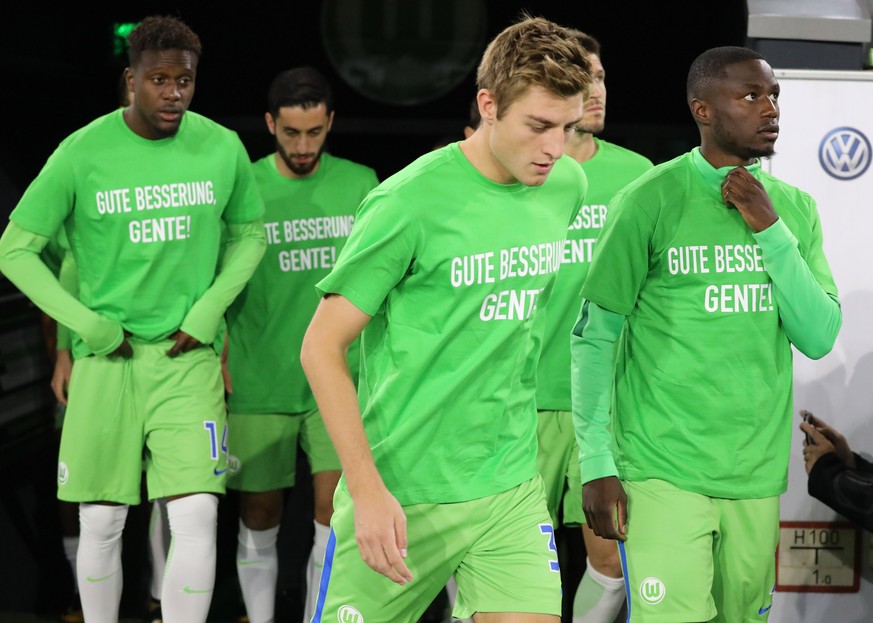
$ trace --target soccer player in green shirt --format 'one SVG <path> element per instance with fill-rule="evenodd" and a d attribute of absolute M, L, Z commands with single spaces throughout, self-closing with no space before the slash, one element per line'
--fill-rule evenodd
<path fill-rule="evenodd" d="M 325 145 L 334 117 L 333 92 L 324 77 L 312 67 L 300 67 L 278 73 L 268 88 L 266 126 L 275 139 L 277 150 L 253 163 L 254 176 L 264 202 L 268 248 L 257 270 L 228 311 L 228 363 L 233 392 L 229 396 L 229 426 L 230 472 L 228 487 L 241 491 L 237 569 L 250 623 L 273 621 L 278 562 L 276 542 L 283 511 L 283 490 L 294 485 L 298 439 L 308 457 L 313 475 L 315 537 L 306 575 L 305 621 L 312 617 L 328 537 L 333 497 L 341 467 L 298 359 L 303 336 L 320 299 L 314 286 L 328 274 L 349 234 L 359 204 L 378 182 L 374 169 L 326 153 Z M 357 349 L 353 349 L 349 365 L 357 373 Z"/>
<path fill-rule="evenodd" d="M 565 526 L 581 525 L 587 556 L 586 572 L 577 590 L 573 604 L 573 623 L 613 623 L 625 602 L 625 596 L 618 550 L 614 541 L 597 537 L 586 523 L 582 511 L 578 452 L 572 420 L 571 407 L 569 334 L 574 325 L 580 306 L 579 293 L 588 271 L 594 246 L 605 220 L 609 200 L 623 187 L 654 166 L 648 158 L 597 137 L 605 125 L 607 91 L 599 41 L 587 34 L 573 29 L 573 34 L 587 52 L 592 66 L 593 84 L 585 103 L 583 119 L 565 144 L 565 153 L 581 164 L 589 180 L 589 189 L 579 213 L 569 229 L 562 266 L 558 274 L 547 320 L 543 350 L 539 363 L 537 396 L 539 449 L 538 462 L 553 522 L 562 517 Z"/>
<path fill-rule="evenodd" d="M 168 497 L 167 512 L 173 536 L 161 594 L 164 616 L 168 621 L 205 622 L 215 579 L 217 496 L 226 491 L 226 417 L 217 341 L 225 310 L 253 272 L 264 252 L 263 205 L 257 191 L 246 151 L 236 134 L 189 110 L 202 46 L 196 34 L 177 18 L 153 16 L 145 18 L 131 34 L 127 83 L 135 96 L 133 106 L 104 115 L 65 139 L 21 198 L 0 241 L 0 270 L 37 305 L 73 332 L 74 360 L 58 464 L 58 498 L 80 504 L 80 542 L 77 563 L 82 608 L 89 623 L 116 622 L 121 594 L 121 536 L 129 505 L 139 503 L 144 450 L 149 499 Z M 40 260 L 39 253 L 60 228 L 65 229 L 78 269 L 78 298 L 69 294 Z"/>
<path fill-rule="evenodd" d="M 415 622 L 454 573 L 459 589 L 454 615 L 488 622 L 558 623 L 561 603 L 560 579 L 552 528 L 536 463 L 536 369 L 543 333 L 543 316 L 560 262 L 567 229 L 582 202 L 587 184 L 583 170 L 563 153 L 564 142 L 580 119 L 590 77 L 587 56 L 565 29 L 541 18 L 526 18 L 502 31 L 487 47 L 477 74 L 481 126 L 470 138 L 428 153 L 375 188 L 362 204 L 352 234 L 330 275 L 317 285 L 323 296 L 304 339 L 301 361 L 343 465 L 314 621 Z M 360 397 L 356 394 L 345 351 L 361 335 Z"/>
<path fill-rule="evenodd" d="M 833 347 L 842 319 L 836 287 L 823 251 L 820 221 L 812 196 L 763 172 L 759 158 L 772 156 L 779 131 L 779 85 L 768 62 L 752 49 L 731 46 L 708 49 L 693 62 L 688 73 L 687 100 L 701 137 L 700 147 L 650 170 L 614 197 L 582 293 L 584 303 L 571 341 L 573 408 L 583 484 L 583 505 L 588 523 L 597 535 L 619 540 L 632 621 L 765 621 L 772 605 L 779 520 L 779 495 L 786 490 L 792 404 L 792 347 L 812 359 L 824 356 Z"/>

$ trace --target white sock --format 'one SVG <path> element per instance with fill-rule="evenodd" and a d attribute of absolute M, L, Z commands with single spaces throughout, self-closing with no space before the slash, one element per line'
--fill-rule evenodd
<path fill-rule="evenodd" d="M 572 623 L 613 623 L 625 603 L 625 588 L 623 578 L 612 578 L 605 575 L 596 570 L 588 558 L 587 567 L 574 598 Z"/>
<path fill-rule="evenodd" d="M 128 510 L 126 505 L 83 504 L 79 508 L 80 526 L 79 549 L 77 555 L 77 576 L 80 582 L 79 589 L 83 613 L 88 623 L 117 623 L 123 582 L 121 560 L 121 538 Z"/>
<path fill-rule="evenodd" d="M 279 526 L 263 530 L 251 530 L 240 520 L 239 524 L 237 558 L 237 568 L 241 591 L 250 623 L 272 623 L 274 615 L 276 587 L 278 572 L 278 557 L 276 544 Z"/>
<path fill-rule="evenodd" d="M 149 550 L 151 566 L 150 596 L 157 601 L 161 601 L 163 578 L 166 565 L 170 541 L 170 535 L 169 524 L 166 509 L 166 498 L 154 500 L 151 511 L 149 526 Z"/>
<path fill-rule="evenodd" d="M 79 545 L 79 536 L 63 536 L 63 547 L 66 558 L 70 566 L 73 577 L 75 590 L 78 594 L 77 561 L 77 552 Z"/>
<path fill-rule="evenodd" d="M 200 493 L 169 501 L 166 506 L 171 532 L 171 540 L 161 594 L 163 620 L 167 623 L 205 623 L 209 611 L 215 579 L 216 552 L 217 496 L 210 494 Z"/>
<path fill-rule="evenodd" d="M 330 527 L 314 521 L 314 536 L 313 545 L 306 568 L 306 594 L 303 623 L 308 623 L 314 615 L 317 602 L 324 559 L 330 532 Z"/>

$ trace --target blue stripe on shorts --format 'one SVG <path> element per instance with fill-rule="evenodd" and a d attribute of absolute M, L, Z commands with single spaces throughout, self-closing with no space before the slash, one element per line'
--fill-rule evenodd
<path fill-rule="evenodd" d="M 336 543 L 336 537 L 333 529 L 331 528 L 326 548 L 324 562 L 319 587 L 318 595 L 315 612 L 311 623 L 321 623 L 322 619 L 322 615 L 331 574 Z"/>
<path fill-rule="evenodd" d="M 631 621 L 631 606 L 632 602 L 631 599 L 630 586 L 628 576 L 628 569 L 626 556 L 625 541 L 619 541 L 618 545 L 620 553 L 621 564 L 623 575 L 626 595 L 627 613 L 627 622 Z"/>

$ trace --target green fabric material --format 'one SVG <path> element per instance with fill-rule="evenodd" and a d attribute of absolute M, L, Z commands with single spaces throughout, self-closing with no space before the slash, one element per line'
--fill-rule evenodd
<path fill-rule="evenodd" d="M 36 305 L 59 323 L 69 327 L 80 336 L 90 351 L 98 355 L 108 354 L 116 349 L 124 339 L 122 325 L 87 308 L 74 296 L 64 289 L 56 277 L 40 258 L 40 253 L 50 239 L 17 226 L 13 221 L 6 229 L 0 241 L 0 271 Z"/>
<path fill-rule="evenodd" d="M 227 315 L 229 338 L 228 362 L 234 390 L 229 399 L 229 408 L 235 413 L 301 413 L 315 408 L 316 404 L 301 366 L 299 355 L 303 337 L 320 299 L 314 285 L 328 274 L 347 239 L 358 205 L 378 183 L 374 169 L 324 153 L 318 168 L 310 177 L 291 180 L 277 171 L 275 152 L 253 163 L 254 176 L 265 205 L 265 227 L 268 245 L 263 259 L 244 289 L 229 308 Z M 359 353 L 357 340 L 348 351 L 353 378 L 357 378 Z"/>
<path fill-rule="evenodd" d="M 813 359 L 819 359 L 831 351 L 842 324 L 842 315 L 839 301 L 835 293 L 825 292 L 801 256 L 796 239 L 783 221 L 779 220 L 767 229 L 754 235 L 763 252 L 764 266 L 774 285 L 773 290 L 779 309 L 779 314 L 788 338 L 800 352 Z"/>
<path fill-rule="evenodd" d="M 610 408 L 612 396 L 613 371 L 615 366 L 616 348 L 626 317 L 585 301 L 571 336 L 571 385 L 574 425 L 579 453 L 580 469 L 583 483 L 595 479 L 618 474 L 613 457 L 612 429 L 610 419 Z"/>
<path fill-rule="evenodd" d="M 62 227 L 48 242 L 39 256 L 47 267 L 58 279 L 62 287 L 74 296 L 78 297 L 78 275 L 77 270 L 64 229 Z M 56 351 L 63 350 L 72 350 L 72 336 L 68 327 L 60 323 L 56 323 L 56 341 L 55 345 Z"/>
<path fill-rule="evenodd" d="M 193 312 L 193 307 L 213 285 L 221 254 L 221 239 L 224 226 L 259 222 L 263 211 L 245 148 L 235 133 L 194 112 L 185 113 L 177 135 L 159 140 L 147 140 L 133 133 L 124 121 L 122 109 L 100 117 L 65 139 L 47 161 L 39 175 L 27 189 L 9 219 L 24 229 L 48 238 L 64 227 L 79 270 L 79 298 L 84 306 L 115 322 L 141 341 L 157 342 L 172 334 L 185 323 L 197 339 L 215 340 L 215 307 L 224 303 L 236 265 L 234 255 L 253 257 L 246 242 L 232 246 L 224 262 L 228 274 Z M 75 356 L 79 358 L 94 350 L 74 340 Z"/>
<path fill-rule="evenodd" d="M 243 288 L 261 260 L 266 246 L 263 222 L 259 219 L 255 222 L 240 224 L 227 224 L 228 235 L 218 273 L 213 283 L 193 305 L 181 325 L 181 330 L 195 338 L 203 344 L 212 344 L 216 340 L 226 309 Z"/>
<path fill-rule="evenodd" d="M 537 407 L 542 410 L 571 410 L 569 336 L 578 316 L 581 305 L 580 290 L 587 274 L 593 250 L 606 216 L 608 203 L 615 193 L 654 165 L 647 158 L 617 145 L 595 138 L 598 150 L 591 159 L 580 164 L 589 179 L 589 188 L 579 213 L 567 232 L 563 261 L 556 280 L 547 318 L 543 348 L 538 370 Z"/>
<path fill-rule="evenodd" d="M 377 467 L 389 490 L 404 504 L 463 501 L 503 491 L 536 476 L 536 371 L 544 327 L 541 310 L 547 304 L 562 254 L 568 225 L 576 215 L 588 184 L 584 171 L 568 156 L 558 160 L 544 185 L 532 187 L 497 184 L 480 175 L 455 143 L 422 157 L 371 192 L 361 206 L 350 237 L 330 275 L 317 285 L 320 293 L 339 293 L 365 313 L 374 316 L 361 335 L 362 358 L 359 392 L 365 426 Z"/>
<path fill-rule="evenodd" d="M 838 313 L 837 290 L 823 250 L 822 233 L 814 200 L 806 193 L 773 177 L 756 165 L 748 168 L 764 187 L 782 224 L 755 236 L 738 211 L 723 205 L 719 184 L 729 169 L 714 170 L 696 150 L 652 169 L 626 187 L 614 199 L 581 294 L 604 309 L 628 316 L 617 357 L 612 415 L 614 453 L 602 442 L 608 435 L 603 417 L 584 412 L 601 404 L 591 403 L 576 414 L 601 445 L 596 464 L 581 464 L 583 482 L 610 474 L 608 453 L 613 456 L 618 474 L 623 480 L 662 479 L 683 489 L 714 497 L 733 498 L 769 497 L 781 494 L 786 488 L 792 421 L 792 334 L 800 326 L 783 303 L 793 306 L 809 298 L 809 282 L 802 286 L 808 294 L 786 292 L 802 281 L 799 277 L 780 282 L 793 271 L 807 272 L 818 286 L 816 323 L 800 344 L 815 346 L 810 354 L 820 356 L 832 347 Z M 789 243 L 796 249 L 787 254 L 783 225 L 796 241 Z M 582 367 L 609 365 L 605 359 Z M 785 290 L 785 298 L 773 291 Z"/>
<path fill-rule="evenodd" d="M 78 298 L 78 268 L 71 252 L 67 249 L 60 266 L 58 274 L 58 280 L 62 287 L 72 295 Z M 72 350 L 72 335 L 70 330 L 64 323 L 57 323 L 56 328 L 56 350 Z"/>

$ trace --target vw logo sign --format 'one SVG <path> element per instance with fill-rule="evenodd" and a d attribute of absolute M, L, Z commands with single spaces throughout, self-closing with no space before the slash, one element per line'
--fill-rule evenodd
<path fill-rule="evenodd" d="M 857 129 L 849 127 L 840 127 L 829 132 L 822 140 L 819 149 L 819 158 L 821 166 L 828 175 L 840 180 L 852 180 L 862 175 L 869 168 L 871 161 L 871 144 L 865 135 Z"/>

